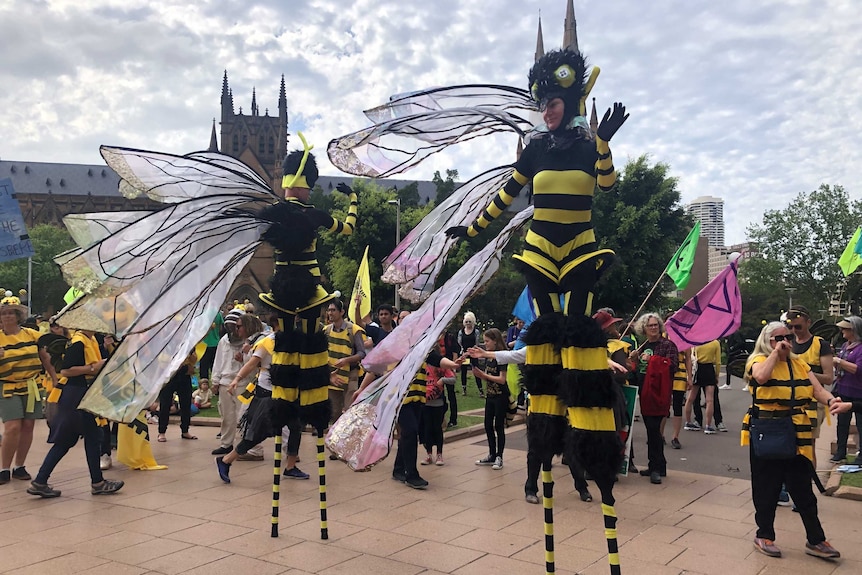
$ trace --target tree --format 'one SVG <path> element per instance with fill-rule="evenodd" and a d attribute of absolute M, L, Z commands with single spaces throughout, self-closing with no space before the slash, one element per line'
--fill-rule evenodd
<path fill-rule="evenodd" d="M 420 197 L 418 189 L 418 182 L 412 182 L 399 189 L 396 189 L 397 196 L 400 200 L 402 209 L 409 207 L 418 207 L 420 203 Z"/>
<path fill-rule="evenodd" d="M 53 313 L 64 306 L 63 296 L 69 287 L 65 282 L 59 268 L 53 261 L 53 257 L 76 246 L 66 229 L 47 224 L 40 224 L 27 231 L 35 252 L 32 269 L 32 293 L 28 294 L 31 304 L 31 308 L 34 313 Z M 23 258 L 0 263 L 0 278 L 2 278 L 2 287 L 17 294 L 18 290 L 27 287 L 28 267 L 28 260 Z"/>
<path fill-rule="evenodd" d="M 784 210 L 766 210 L 761 224 L 751 224 L 747 230 L 752 249 L 758 255 L 745 263 L 745 281 L 748 288 L 765 293 L 776 292 L 786 297 L 785 290 L 792 290 L 794 301 L 804 304 L 814 313 L 818 310 L 828 308 L 829 298 L 843 286 L 848 299 L 858 299 L 861 279 L 856 275 L 846 279 L 836 263 L 859 223 L 859 215 L 862 211 L 862 200 L 852 200 L 842 186 L 822 184 L 818 189 L 808 193 L 800 193 Z M 780 308 L 773 309 L 769 319 L 776 317 L 778 309 L 786 309 L 786 304 Z"/>
<path fill-rule="evenodd" d="M 662 273 L 667 263 L 686 236 L 693 224 L 682 208 L 676 178 L 669 176 L 669 165 L 659 162 L 651 166 L 648 155 L 643 155 L 635 160 L 628 162 L 620 174 L 616 187 L 608 192 L 596 191 L 593 207 L 593 223 L 600 247 L 612 249 L 616 255 L 616 262 L 596 288 L 594 307 L 611 307 L 618 313 L 634 313 Z M 670 280 L 665 279 L 665 285 L 656 289 L 645 309 L 659 309 L 667 306 L 662 287 L 670 288 Z"/>
<path fill-rule="evenodd" d="M 456 180 L 458 177 L 458 171 L 446 169 L 446 179 L 442 177 L 439 171 L 435 171 L 432 181 L 435 184 L 436 188 L 435 204 L 438 205 L 451 195 L 458 186 Z"/>

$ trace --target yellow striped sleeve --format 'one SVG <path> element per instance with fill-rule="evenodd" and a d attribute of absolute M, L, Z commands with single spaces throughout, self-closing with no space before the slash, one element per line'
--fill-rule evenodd
<path fill-rule="evenodd" d="M 471 226 L 468 227 L 467 234 L 470 237 L 476 237 L 482 229 L 483 230 L 507 208 L 510 206 L 528 180 L 529 179 L 515 170 L 512 176 Z"/>

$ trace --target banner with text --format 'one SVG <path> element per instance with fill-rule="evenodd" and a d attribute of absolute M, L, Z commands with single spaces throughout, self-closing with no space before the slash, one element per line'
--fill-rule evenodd
<path fill-rule="evenodd" d="M 35 253 L 27 231 L 21 211 L 14 190 L 11 179 L 0 179 L 0 262 L 23 258 L 32 257 Z"/>

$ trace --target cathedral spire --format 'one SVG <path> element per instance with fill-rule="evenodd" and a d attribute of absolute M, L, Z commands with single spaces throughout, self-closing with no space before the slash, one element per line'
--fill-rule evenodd
<path fill-rule="evenodd" d="M 210 143 L 207 151 L 213 152 L 217 152 L 219 151 L 217 139 L 216 128 L 216 119 L 213 117 L 213 121 L 211 133 Z"/>
<path fill-rule="evenodd" d="M 537 35 L 536 50 L 534 60 L 536 63 L 544 54 L 543 35 L 541 19 L 541 13 L 540 11 L 538 22 L 538 30 Z"/>
<path fill-rule="evenodd" d="M 574 8 L 574 0 L 568 0 L 568 2 L 564 26 L 563 48 L 579 51 L 577 35 L 577 27 Z"/>
<path fill-rule="evenodd" d="M 596 106 L 596 100 L 594 96 L 592 99 L 592 108 L 589 122 L 591 131 L 595 134 L 597 131 L 598 126 L 598 122 Z"/>
<path fill-rule="evenodd" d="M 221 95 L 221 108 L 222 122 L 228 121 L 234 116 L 232 96 L 228 81 L 227 72 L 225 69 L 223 80 L 223 83 Z"/>
<path fill-rule="evenodd" d="M 253 86 L 253 90 L 251 106 L 251 116 L 255 116 L 259 115 L 259 112 L 256 101 L 256 90 Z"/>

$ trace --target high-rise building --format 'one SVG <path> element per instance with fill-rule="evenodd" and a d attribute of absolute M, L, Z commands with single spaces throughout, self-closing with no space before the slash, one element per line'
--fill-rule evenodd
<path fill-rule="evenodd" d="M 710 247 L 721 248 L 725 245 L 723 210 L 724 200 L 720 198 L 709 196 L 702 196 L 697 198 L 685 207 L 686 213 L 690 214 L 695 221 L 701 220 L 701 236 L 707 238 Z"/>

